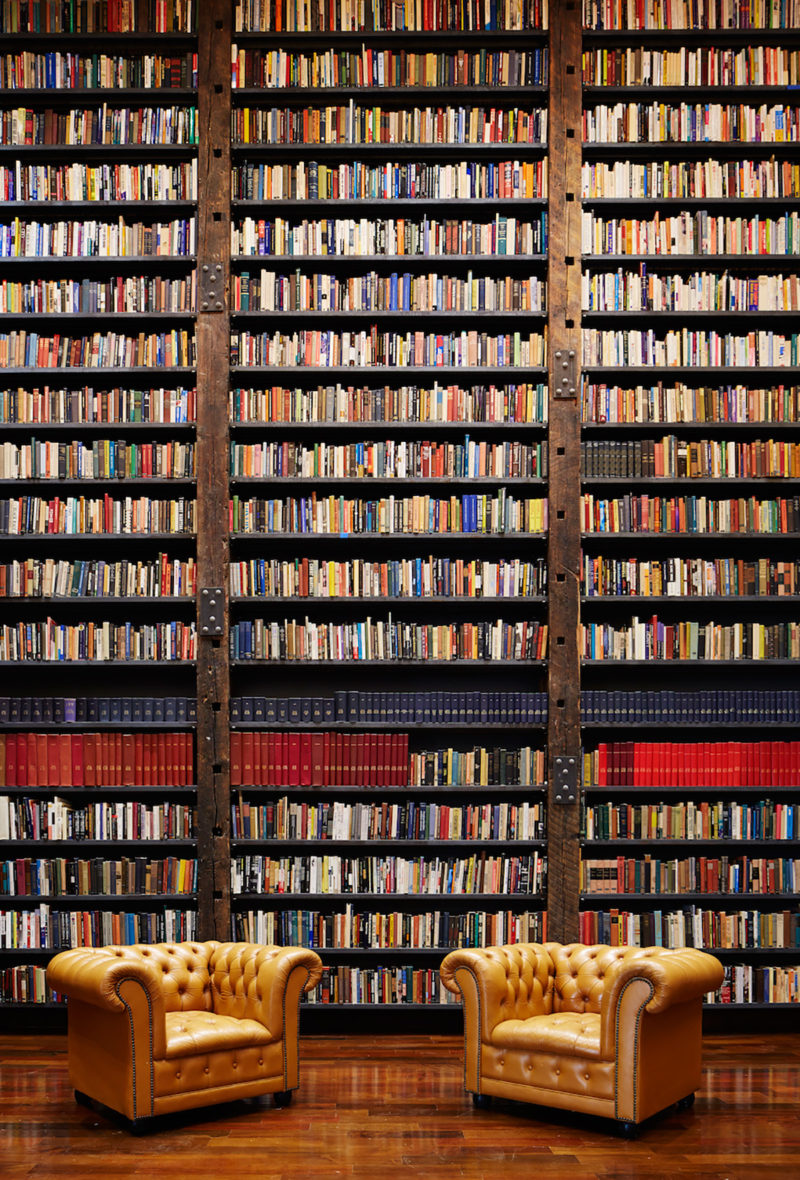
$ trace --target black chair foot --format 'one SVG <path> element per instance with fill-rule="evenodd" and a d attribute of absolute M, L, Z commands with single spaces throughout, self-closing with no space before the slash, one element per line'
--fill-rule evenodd
<path fill-rule="evenodd" d="M 636 1138 L 639 1132 L 639 1124 L 626 1121 L 618 1123 L 618 1128 L 621 1135 L 627 1139 L 632 1139 Z"/>
<path fill-rule="evenodd" d="M 151 1131 L 153 1124 L 153 1120 L 147 1117 L 130 1120 L 129 1128 L 132 1135 L 138 1137 L 145 1135 Z"/>
<path fill-rule="evenodd" d="M 292 1091 L 285 1091 L 281 1092 L 277 1092 L 273 1095 L 274 1101 L 274 1105 L 277 1107 L 285 1107 L 290 1105 L 293 1095 Z"/>
<path fill-rule="evenodd" d="M 91 1100 L 89 1096 L 78 1090 L 74 1090 L 74 1098 L 77 1104 L 87 1107 L 91 1105 Z"/>
<path fill-rule="evenodd" d="M 695 1102 L 695 1093 L 693 1092 L 678 1100 L 677 1106 L 678 1110 L 686 1110 L 691 1108 Z"/>
<path fill-rule="evenodd" d="M 473 1105 L 477 1108 L 481 1109 L 485 1109 L 491 1106 L 492 1099 L 490 1095 L 478 1093 L 473 1093 L 472 1096 Z"/>

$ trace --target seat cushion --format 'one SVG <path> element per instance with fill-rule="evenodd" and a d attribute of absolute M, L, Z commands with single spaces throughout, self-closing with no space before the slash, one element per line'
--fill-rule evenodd
<path fill-rule="evenodd" d="M 205 1011 L 184 1011 L 166 1014 L 166 1059 L 177 1058 L 244 1048 L 271 1043 L 275 1039 L 269 1030 L 255 1020 L 239 1019 Z"/>
<path fill-rule="evenodd" d="M 500 1023 L 492 1030 L 491 1045 L 498 1048 L 571 1055 L 600 1059 L 600 1014 L 563 1012 L 554 1014 L 536 1016 L 521 1020 L 508 1020 Z"/>

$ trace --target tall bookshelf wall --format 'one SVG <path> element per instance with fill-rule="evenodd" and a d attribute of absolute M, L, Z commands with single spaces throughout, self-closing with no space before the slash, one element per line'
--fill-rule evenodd
<path fill-rule="evenodd" d="M 798 974 L 797 849 L 798 754 L 797 405 L 798 109 L 795 92 L 800 66 L 799 12 L 752 5 L 703 5 L 694 26 L 685 30 L 682 4 L 665 7 L 666 21 L 652 21 L 643 10 L 586 2 L 584 16 L 583 334 L 581 638 L 585 800 L 581 850 L 581 937 L 705 946 L 723 959 L 727 979 L 714 1000 L 756 1011 L 796 1003 Z"/>
<path fill-rule="evenodd" d="M 197 42 L 187 5 L 154 3 L 2 5 L 2 338 L 2 526 L 3 794 L 1 819 L 3 872 L 3 1010 L 32 997 L 49 1004 L 42 971 L 53 951 L 70 945 L 198 936 L 195 750 L 196 422 L 195 298 L 197 239 Z"/>
<path fill-rule="evenodd" d="M 715 1011 L 759 1013 L 766 967 L 772 1002 L 797 1001 L 797 763 L 790 745 L 797 717 L 795 649 L 671 660 L 651 656 L 648 623 L 683 624 L 684 643 L 739 639 L 723 629 L 744 623 L 746 641 L 796 643 L 797 368 L 793 323 L 800 189 L 794 157 L 800 17 L 788 11 L 781 32 L 728 29 L 724 13 L 704 17 L 714 31 L 682 30 L 679 9 L 664 14 L 669 32 L 637 27 L 638 12 L 558 3 L 548 18 L 529 2 L 304 7 L 203 1 L 195 18 L 181 4 L 118 6 L 125 33 L 90 27 L 96 5 L 66 5 L 74 26 L 8 31 L 3 47 L 2 223 L 191 223 L 177 247 L 148 256 L 24 257 L 18 233 L 4 252 L 2 457 L 8 498 L 146 497 L 194 502 L 182 532 L 54 530 L 5 538 L 3 623 L 74 625 L 180 623 L 187 643 L 179 660 L 19 652 L 3 632 L 16 700 L 99 698 L 104 719 L 60 713 L 0 720 L 8 768 L 35 757 L 37 777 L 0 790 L 0 858 L 15 885 L 3 883 L 2 1011 L 40 1025 L 48 1008 L 16 993 L 37 988 L 51 949 L 34 924 L 37 913 L 142 913 L 139 926 L 62 927 L 70 942 L 162 937 L 152 915 L 181 913 L 187 935 L 313 943 L 327 970 L 305 1026 L 326 1028 L 335 1009 L 357 1030 L 391 1006 L 409 1027 L 457 1027 L 436 975 L 449 945 L 531 938 L 689 941 L 715 949 L 732 971 Z M 622 144 L 598 117 L 608 107 L 658 103 L 786 106 L 786 132 L 720 132 L 704 143 L 631 130 Z M 25 143 L 41 111 L 95 110 L 179 107 L 193 112 L 185 144 L 92 144 L 48 120 L 45 143 Z M 652 527 L 608 528 L 612 512 L 644 497 L 787 501 L 782 525 Z M 179 562 L 155 581 L 101 597 L 69 589 L 82 561 L 163 561 Z M 75 894 L 67 862 L 52 895 L 30 884 L 24 859 L 69 862 L 132 860 L 147 894 L 96 869 L 87 895 Z M 79 88 L 30 75 L 39 54 L 124 54 L 111 88 L 78 74 Z M 95 423 L 77 395 L 85 389 L 186 389 L 170 410 L 106 408 Z M 707 252 L 708 218 L 772 219 L 768 254 L 725 243 Z M 638 168 L 707 164 L 708 189 L 640 191 Z M 714 162 L 759 161 L 787 188 L 724 190 Z M 71 185 L 101 165 L 117 166 L 106 190 L 46 192 L 42 167 Z M 681 255 L 651 237 L 632 250 L 632 229 L 644 222 L 699 236 Z M 183 188 L 139 192 L 118 165 L 162 166 Z M 614 658 L 589 658 L 590 644 L 629 632 L 634 614 L 641 624 Z M 180 59 L 167 79 L 130 72 L 144 54 Z M 173 898 L 145 867 L 170 857 L 183 882 Z M 723 354 L 683 357 L 683 332 L 711 335 Z M 723 857 L 741 875 L 715 890 L 705 861 Z M 135 357 L 174 333 L 186 332 L 184 353 Z M 55 335 L 88 341 L 88 353 L 55 344 L 57 364 L 46 353 Z M 178 719 L 152 722 L 149 702 L 169 701 Z M 710 63 L 740 73 L 675 81 Z M 45 560 L 73 564 L 51 590 Z M 29 839 L 36 818 L 55 824 L 47 841 Z M 122 361 L 109 331 L 134 341 Z M 27 86 L 9 59 L 26 51 Z M 735 783 L 719 768 L 740 760 Z"/>

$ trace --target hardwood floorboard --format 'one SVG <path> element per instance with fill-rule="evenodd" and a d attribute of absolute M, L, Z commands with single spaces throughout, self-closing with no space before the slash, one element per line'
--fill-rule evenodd
<path fill-rule="evenodd" d="M 277 1109 L 269 1103 L 239 1103 L 161 1120 L 152 1134 L 136 1138 L 103 1111 L 76 1106 L 68 1079 L 65 1036 L 0 1036 L 0 1175 L 7 1179 L 82 1180 L 146 1176 L 153 1180 L 229 1177 L 280 1180 L 414 1176 L 421 1180 L 498 1180 L 511 1169 L 553 1180 L 632 1180 L 690 1176 L 697 1180 L 753 1180 L 782 1173 L 784 1180 L 800 1177 L 800 1035 L 706 1037 L 704 1044 L 705 1080 L 692 1111 L 671 1111 L 652 1122 L 635 1141 L 620 1139 L 598 1120 L 497 1100 L 489 1110 L 475 1110 L 462 1088 L 462 1042 L 460 1037 L 303 1037 L 301 1087 L 289 1108 Z"/>

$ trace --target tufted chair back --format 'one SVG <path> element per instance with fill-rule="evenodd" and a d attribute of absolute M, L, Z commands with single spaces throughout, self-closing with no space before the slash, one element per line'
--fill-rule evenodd
<path fill-rule="evenodd" d="M 551 958 L 544 947 L 538 944 L 526 943 L 496 947 L 486 947 L 485 952 L 486 961 L 496 969 L 492 973 L 495 993 L 492 997 L 495 1002 L 486 1013 L 487 1019 L 492 1020 L 491 1012 L 496 1012 L 501 1019 L 526 1019 L 531 1016 L 550 1014 L 553 1010 L 553 983 Z"/>
<path fill-rule="evenodd" d="M 213 949 L 218 945 L 214 942 L 204 943 L 193 943 L 117 946 L 92 951 L 94 957 L 106 953 L 113 957 L 124 961 L 143 961 L 156 969 L 161 977 L 161 994 L 165 1012 L 212 1010 L 212 996 L 209 972 L 209 958 Z"/>
<path fill-rule="evenodd" d="M 553 961 L 555 974 L 553 1012 L 600 1013 L 602 999 L 605 991 L 611 988 L 621 962 L 644 961 L 665 957 L 674 960 L 674 953 L 667 948 L 653 947 L 613 947 L 606 945 L 561 944 L 549 943 L 545 946 Z"/>
<path fill-rule="evenodd" d="M 281 953 L 278 946 L 266 946 L 243 943 L 215 944 L 209 960 L 209 969 L 213 1010 L 218 1014 L 240 1019 L 248 1015 L 262 1022 L 266 1027 L 270 1027 L 274 1016 L 269 1005 L 271 989 L 262 975 L 263 966 Z"/>

